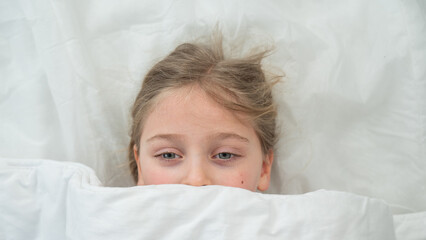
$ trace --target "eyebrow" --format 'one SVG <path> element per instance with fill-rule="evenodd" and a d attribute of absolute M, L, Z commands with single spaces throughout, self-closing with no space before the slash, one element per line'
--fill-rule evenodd
<path fill-rule="evenodd" d="M 230 139 L 234 139 L 245 142 L 249 143 L 249 139 L 246 138 L 238 134 L 234 133 L 221 132 L 223 133 L 218 133 L 211 136 L 209 138 L 220 140 Z"/>
<path fill-rule="evenodd" d="M 218 140 L 233 139 L 249 143 L 249 139 L 246 138 L 238 134 L 230 132 L 221 132 L 207 137 L 210 139 Z M 146 142 L 151 142 L 157 140 L 166 140 L 174 142 L 178 141 L 182 141 L 184 140 L 184 136 L 179 134 L 160 134 L 156 135 L 153 135 L 155 136 L 148 138 Z"/>
<path fill-rule="evenodd" d="M 159 135 L 154 135 L 154 136 L 146 140 L 148 141 L 145 142 L 151 142 L 155 140 L 166 140 L 175 142 L 178 141 L 182 141 L 183 139 L 183 135 L 175 134 L 157 134 Z"/>

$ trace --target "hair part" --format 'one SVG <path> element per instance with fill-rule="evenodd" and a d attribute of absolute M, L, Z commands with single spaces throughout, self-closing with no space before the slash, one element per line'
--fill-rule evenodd
<path fill-rule="evenodd" d="M 158 102 L 160 94 L 171 90 L 193 85 L 197 85 L 216 102 L 232 112 L 241 113 L 249 119 L 260 141 L 262 152 L 266 154 L 273 149 L 277 141 L 276 124 L 277 109 L 272 94 L 272 86 L 280 80 L 281 76 L 273 76 L 267 80 L 261 65 L 262 60 L 271 50 L 264 50 L 242 58 L 225 58 L 222 43 L 222 35 L 216 31 L 211 44 L 191 43 L 185 43 L 180 45 L 170 54 L 152 67 L 145 77 L 141 89 L 136 98 L 131 112 L 132 122 L 128 154 L 130 170 L 136 183 L 138 179 L 138 172 L 136 160 L 134 154 L 134 145 L 139 152 L 140 141 L 145 121 Z"/>

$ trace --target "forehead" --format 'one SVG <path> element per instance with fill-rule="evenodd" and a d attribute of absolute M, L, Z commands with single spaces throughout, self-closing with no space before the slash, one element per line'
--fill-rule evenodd
<path fill-rule="evenodd" d="M 176 133 L 177 134 L 201 134 L 214 133 L 218 131 L 223 131 L 242 132 L 250 135 L 254 133 L 254 129 L 244 115 L 230 111 L 216 102 L 198 86 L 194 85 L 166 91 L 160 94 L 151 112 L 147 117 L 144 125 L 143 135 Z"/>

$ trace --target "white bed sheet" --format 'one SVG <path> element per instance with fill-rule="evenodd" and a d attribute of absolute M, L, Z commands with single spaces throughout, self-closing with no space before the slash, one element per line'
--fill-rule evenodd
<path fill-rule="evenodd" d="M 287 73 L 284 83 L 277 85 L 276 94 L 280 107 L 280 120 L 282 135 L 273 169 L 271 193 L 300 194 L 321 189 L 338 190 L 385 200 L 393 213 L 414 213 L 426 210 L 426 50 L 425 1 L 384 0 L 268 1 L 149 1 L 127 0 L 122 1 L 66 0 L 3 0 L 0 5 L 0 156 L 11 158 L 43 158 L 82 163 L 93 168 L 105 186 L 132 186 L 131 177 L 125 163 L 128 138 L 129 110 L 143 76 L 153 63 L 163 57 L 179 43 L 208 34 L 215 23 L 220 22 L 227 44 L 243 39 L 251 43 L 262 43 L 262 37 L 272 39 L 276 44 L 276 53 L 266 60 Z"/>
<path fill-rule="evenodd" d="M 218 186 L 196 187 L 176 185 L 143 186 L 127 188 L 115 188 L 103 187 L 92 169 L 76 163 L 41 160 L 30 160 L 0 159 L 0 239 L 190 239 L 353 239 L 390 240 L 395 239 L 393 219 L 388 206 L 382 201 L 348 193 L 322 190 L 301 195 L 276 195 L 256 193 L 237 188 Z"/>

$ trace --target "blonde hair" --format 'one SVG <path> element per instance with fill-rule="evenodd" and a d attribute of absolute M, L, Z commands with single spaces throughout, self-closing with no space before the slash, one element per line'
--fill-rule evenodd
<path fill-rule="evenodd" d="M 273 149 L 277 140 L 276 125 L 277 110 L 272 94 L 272 87 L 279 79 L 279 75 L 267 80 L 262 69 L 261 62 L 264 57 L 269 51 L 265 50 L 243 58 L 225 58 L 222 43 L 222 36 L 218 33 L 210 44 L 192 43 L 185 43 L 180 45 L 171 53 L 152 68 L 145 77 L 141 89 L 136 98 L 131 113 L 133 122 L 130 135 L 131 139 L 129 145 L 128 154 L 130 169 L 136 183 L 138 179 L 138 171 L 133 149 L 135 145 L 138 153 L 144 123 L 146 119 L 156 102 L 158 96 L 166 91 L 196 84 L 214 100 L 229 110 L 245 114 L 251 122 L 261 144 L 262 152 L 266 154 Z"/>

